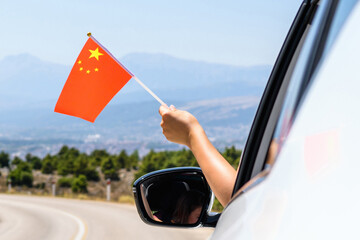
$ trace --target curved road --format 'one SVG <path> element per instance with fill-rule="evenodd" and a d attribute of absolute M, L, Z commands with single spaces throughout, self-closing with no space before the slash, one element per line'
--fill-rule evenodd
<path fill-rule="evenodd" d="M 147 225 L 141 221 L 134 206 L 129 205 L 101 202 L 69 199 L 0 194 L 0 239 L 6 239 L 15 240 L 19 239 L 36 240 L 48 239 L 57 240 L 71 239 L 75 240 L 122 239 L 154 239 L 158 240 L 165 239 L 172 239 L 176 240 L 185 239 L 192 239 L 196 240 L 207 239 L 211 234 L 213 230 L 208 228 L 190 229 L 181 229 L 157 227 Z"/>

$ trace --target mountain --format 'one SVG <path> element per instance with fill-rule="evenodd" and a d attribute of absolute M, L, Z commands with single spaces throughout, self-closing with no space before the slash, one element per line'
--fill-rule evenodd
<path fill-rule="evenodd" d="M 61 89 L 65 81 L 70 70 L 68 67 L 58 64 L 46 62 L 27 54 L 22 54 L 17 56 L 9 56 L 0 61 L 0 109 L 23 107 L 28 107 L 36 103 L 36 104 L 55 99 L 54 96 L 58 96 Z"/>
<path fill-rule="evenodd" d="M 90 153 L 93 149 L 106 149 L 112 153 L 125 149 L 129 152 L 139 148 L 141 154 L 145 154 L 151 149 L 160 150 L 169 149 L 178 149 L 182 146 L 168 143 L 163 135 L 160 126 L 161 117 L 158 113 L 158 103 L 154 101 L 137 103 L 115 104 L 107 106 L 93 124 L 77 118 L 55 113 L 46 109 L 29 109 L 21 111 L 13 110 L 4 110 L 0 114 L 6 117 L 0 118 L 0 149 L 23 156 L 29 152 L 36 155 L 43 156 L 49 152 L 56 153 L 63 144 L 77 147 L 82 151 Z M 259 97 L 240 96 L 227 98 L 197 101 L 184 103 L 180 102 L 175 103 L 176 107 L 189 111 L 195 115 L 204 128 L 207 134 L 217 147 L 221 149 L 230 145 L 243 146 L 259 101 Z"/>
<path fill-rule="evenodd" d="M 89 123 L 83 120 L 53 112 L 54 106 L 69 73 L 72 67 L 43 61 L 28 54 L 5 57 L 0 62 L 0 128 L 0 148 L 15 154 L 23 155 L 26 151 L 41 155 L 56 151 L 64 144 L 72 145 L 88 152 L 95 148 L 105 148 L 113 152 L 123 148 L 130 151 L 137 148 L 144 153 L 151 148 L 158 149 L 178 148 L 177 145 L 168 144 L 163 136 L 159 126 L 160 118 L 158 111 L 159 104 L 134 81 L 130 81 L 102 112 L 94 124 Z M 162 54 L 155 54 L 133 53 L 119 60 L 150 88 L 163 100 L 169 104 L 173 104 L 180 109 L 188 110 L 196 116 L 207 132 L 210 138 L 220 147 L 231 144 L 240 145 L 244 143 L 267 78 L 270 72 L 270 66 L 240 67 L 179 59 Z"/>
<path fill-rule="evenodd" d="M 162 99 L 170 101 L 189 101 L 248 95 L 261 95 L 265 83 L 270 72 L 270 66 L 240 67 L 179 59 L 162 54 L 133 53 L 126 56 L 119 60 L 127 67 Z M 25 54 L 15 56 L 10 56 L 0 60 L 0 109 L 27 108 L 36 108 L 40 106 L 53 107 L 72 67 L 43 61 L 33 56 Z M 134 81 L 130 81 L 114 99 L 111 103 L 151 101 L 152 97 L 147 93 Z"/>

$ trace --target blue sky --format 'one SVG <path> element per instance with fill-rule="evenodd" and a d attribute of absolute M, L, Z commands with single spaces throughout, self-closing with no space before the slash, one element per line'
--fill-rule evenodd
<path fill-rule="evenodd" d="M 195 60 L 244 66 L 264 64 L 273 64 L 292 21 L 302 1 L 298 0 L 264 0 L 254 1 L 236 0 L 232 1 L 194 0 L 169 1 L 169 0 L 135 1 L 108 0 L 104 1 L 87 0 L 34 0 L 30 1 L 20 0 L 9 1 L 2 1 L 0 12 L 1 43 L 0 60 L 6 56 L 27 53 L 48 61 L 69 65 L 73 64 L 87 38 L 86 33 L 89 31 L 118 58 L 133 52 L 162 53 L 181 58 Z"/>

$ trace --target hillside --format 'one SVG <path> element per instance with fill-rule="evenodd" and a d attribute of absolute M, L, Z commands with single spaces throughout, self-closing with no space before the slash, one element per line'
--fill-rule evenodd
<path fill-rule="evenodd" d="M 152 148 L 157 150 L 168 149 L 180 149 L 176 145 L 167 143 L 161 132 L 158 111 L 159 104 L 134 81 L 130 81 L 102 112 L 93 125 L 83 120 L 59 114 L 53 112 L 54 106 L 71 67 L 43 61 L 31 55 L 23 54 L 16 56 L 10 56 L 0 60 L 0 115 L 0 148 L 8 151 L 13 155 L 23 156 L 28 152 L 42 156 L 49 152 L 54 154 L 64 144 L 76 147 L 88 153 L 97 148 L 104 148 L 113 153 L 125 149 L 131 152 L 135 149 L 139 149 L 141 155 L 146 154 Z M 270 70 L 270 66 L 241 67 L 184 60 L 161 54 L 151 54 L 137 53 L 125 56 L 120 60 L 168 104 L 174 104 L 177 108 L 187 110 L 193 113 L 203 125 L 209 136 L 219 148 L 231 145 L 241 146 L 245 140 Z"/>

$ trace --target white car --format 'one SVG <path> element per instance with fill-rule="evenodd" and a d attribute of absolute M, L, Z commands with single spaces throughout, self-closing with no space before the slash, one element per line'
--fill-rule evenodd
<path fill-rule="evenodd" d="M 137 180 L 134 185 L 134 192 L 140 216 L 145 222 L 156 225 L 186 227 L 211 226 L 216 228 L 210 239 L 360 239 L 357 227 L 360 214 L 360 190 L 356 178 L 360 171 L 360 156 L 358 152 L 360 133 L 360 56 L 360 3 L 355 0 L 332 0 L 312 1 L 308 0 L 302 3 L 285 41 L 267 84 L 242 155 L 231 201 L 221 214 L 210 214 L 212 194 L 200 169 L 196 168 L 180 168 L 163 170 L 148 174 Z M 183 214 L 185 208 L 189 209 L 186 218 L 182 218 Z M 190 215 L 196 215 L 193 221 Z"/>

